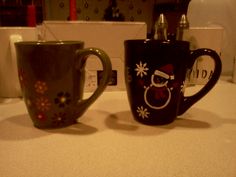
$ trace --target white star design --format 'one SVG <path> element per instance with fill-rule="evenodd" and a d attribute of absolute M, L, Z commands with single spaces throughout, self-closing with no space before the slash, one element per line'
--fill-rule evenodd
<path fill-rule="evenodd" d="M 144 118 L 142 119 L 148 118 L 148 114 L 149 116 L 150 112 L 148 112 L 147 108 L 144 108 L 142 105 L 141 107 L 137 107 L 137 110 L 138 116 Z"/>
<path fill-rule="evenodd" d="M 140 75 L 141 79 L 144 75 L 148 75 L 147 74 L 146 70 L 147 71 L 150 69 L 146 67 L 147 65 L 147 63 L 145 63 L 143 64 L 141 60 L 139 64 L 136 64 L 135 72 L 136 71 L 137 72 L 137 76 L 138 76 Z"/>

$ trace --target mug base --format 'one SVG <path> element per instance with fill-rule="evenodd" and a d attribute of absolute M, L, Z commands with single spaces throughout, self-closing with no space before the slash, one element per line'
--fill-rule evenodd
<path fill-rule="evenodd" d="M 144 120 L 146 119 L 141 119 L 134 117 L 135 120 L 140 123 L 147 125 L 154 126 L 158 126 L 158 125 L 160 126 L 170 124 L 175 120 L 172 119 L 165 119 L 151 120 L 152 119 L 146 120 L 148 119 Z"/>
<path fill-rule="evenodd" d="M 44 125 L 46 124 L 42 125 L 43 124 L 39 125 L 41 124 L 34 124 L 34 128 L 35 127 L 39 129 L 53 129 L 64 128 L 78 123 L 77 120 L 75 120 L 61 124 L 50 124 Z"/>

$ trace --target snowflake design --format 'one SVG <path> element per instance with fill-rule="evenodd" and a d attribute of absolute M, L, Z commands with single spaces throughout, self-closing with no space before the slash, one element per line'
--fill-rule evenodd
<path fill-rule="evenodd" d="M 43 111 L 48 111 L 49 110 L 51 105 L 50 101 L 46 98 L 44 97 L 39 97 L 41 98 L 37 98 L 36 101 L 36 106 L 38 110 Z"/>
<path fill-rule="evenodd" d="M 137 110 L 138 116 L 144 118 L 142 119 L 148 118 L 148 114 L 149 116 L 150 112 L 148 112 L 147 108 L 144 108 L 142 105 L 141 107 L 137 107 Z"/>
<path fill-rule="evenodd" d="M 35 91 L 38 93 L 43 94 L 48 90 L 47 84 L 45 82 L 41 81 L 37 81 L 34 86 L 35 87 Z"/>
<path fill-rule="evenodd" d="M 135 72 L 136 71 L 137 72 L 137 76 L 138 76 L 140 75 L 141 79 L 144 75 L 148 75 L 147 74 L 146 70 L 147 71 L 150 69 L 146 67 L 147 65 L 147 63 L 145 63 L 143 64 L 141 60 L 139 64 L 136 64 Z"/>
<path fill-rule="evenodd" d="M 55 104 L 59 104 L 57 105 L 62 108 L 62 107 L 66 107 L 65 106 L 70 104 L 71 100 L 70 98 L 70 94 L 67 92 L 61 92 L 57 94 L 57 98 L 54 99 Z"/>
<path fill-rule="evenodd" d="M 36 116 L 37 119 L 40 120 L 45 120 L 46 118 L 46 117 L 44 113 L 38 113 Z"/>
<path fill-rule="evenodd" d="M 66 122 L 66 113 L 65 113 L 59 112 L 61 113 L 54 114 L 54 116 L 52 118 L 53 124 L 57 126 L 62 125 Z"/>

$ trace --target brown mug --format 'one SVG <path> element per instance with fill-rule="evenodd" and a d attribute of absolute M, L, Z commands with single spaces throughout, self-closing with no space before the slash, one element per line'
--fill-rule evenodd
<path fill-rule="evenodd" d="M 77 118 L 81 116 L 88 108 L 102 93 L 106 87 L 111 77 L 111 63 L 109 58 L 103 50 L 96 48 L 83 48 L 85 42 L 77 41 L 57 41 L 43 42 L 34 41 L 30 42 L 19 42 L 15 43 L 17 58 L 18 73 L 23 96 L 27 108 L 30 116 L 35 126 L 39 128 L 53 128 L 64 127 L 76 123 Z M 86 60 L 91 55 L 95 55 L 101 61 L 103 68 L 102 77 L 97 88 L 89 98 L 83 99 L 85 76 L 85 68 Z"/>

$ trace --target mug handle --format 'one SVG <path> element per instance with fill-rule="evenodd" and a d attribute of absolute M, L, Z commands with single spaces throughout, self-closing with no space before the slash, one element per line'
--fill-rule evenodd
<path fill-rule="evenodd" d="M 215 64 L 214 71 L 210 79 L 204 87 L 199 91 L 193 95 L 191 96 L 186 96 L 188 97 L 183 96 L 178 114 L 179 115 L 183 114 L 186 111 L 195 103 L 208 93 L 214 86 L 217 82 L 221 74 L 222 66 L 221 60 L 218 54 L 213 50 L 205 48 L 200 48 L 202 49 L 197 49 L 191 52 L 190 56 L 190 60 L 191 62 L 189 68 L 193 67 L 193 65 L 197 58 L 204 55 L 209 56 L 213 59 Z"/>
<path fill-rule="evenodd" d="M 111 78 L 112 72 L 112 67 L 110 59 L 106 53 L 102 50 L 98 48 L 88 48 L 84 49 L 80 49 L 76 51 L 77 58 L 76 65 L 76 69 L 79 70 L 83 70 L 83 69 L 85 66 L 86 61 L 90 55 L 94 55 L 98 57 L 100 60 L 102 64 L 103 70 L 102 76 L 100 82 L 98 86 L 94 92 L 89 98 L 85 99 L 78 100 L 78 101 L 75 108 L 78 116 L 78 117 L 82 115 L 86 110 L 102 93 L 105 89 L 109 82 Z M 76 108 L 78 108 L 79 106 L 79 109 L 76 109 Z"/>

